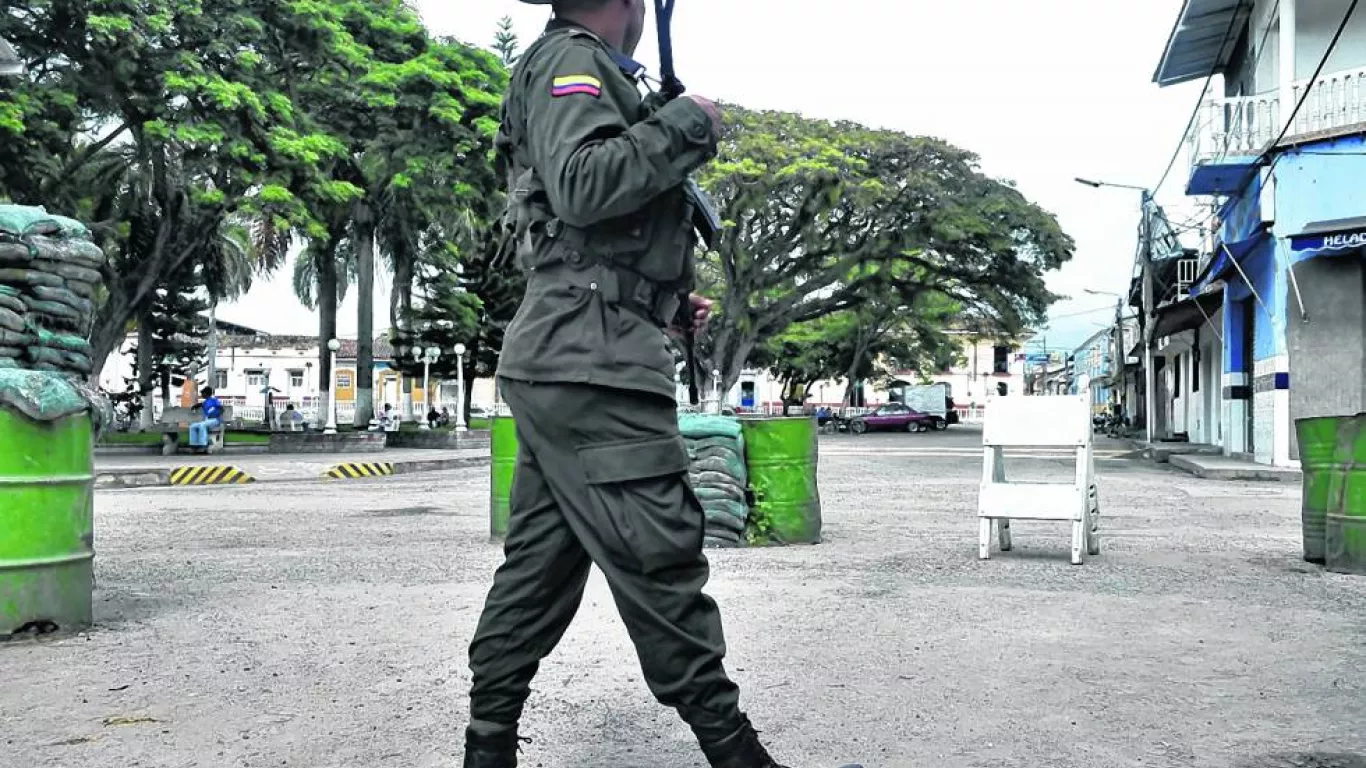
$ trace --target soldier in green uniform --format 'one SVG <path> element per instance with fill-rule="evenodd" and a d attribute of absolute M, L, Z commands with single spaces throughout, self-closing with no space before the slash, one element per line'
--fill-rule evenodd
<path fill-rule="evenodd" d="M 497 153 L 507 171 L 518 266 L 529 276 L 524 300 L 506 333 L 497 378 L 516 422 L 519 444 L 503 565 L 497 571 L 469 651 L 473 676 L 464 768 L 514 768 L 517 763 L 517 726 L 539 662 L 555 648 L 579 607 L 592 563 L 605 575 L 652 693 L 688 722 L 711 765 L 726 768 L 777 768 L 739 707 L 739 690 L 723 669 L 725 646 L 719 609 L 703 591 L 710 569 L 703 551 L 704 512 L 688 483 L 689 460 L 677 423 L 675 361 L 665 331 L 706 319 L 711 303 L 692 295 L 695 197 L 687 193 L 688 175 L 716 154 L 720 120 L 711 102 L 693 95 L 646 107 L 637 88 L 644 68 L 630 59 L 645 27 L 645 0 L 523 0 L 553 7 L 555 17 L 519 60 L 504 101 Z"/>

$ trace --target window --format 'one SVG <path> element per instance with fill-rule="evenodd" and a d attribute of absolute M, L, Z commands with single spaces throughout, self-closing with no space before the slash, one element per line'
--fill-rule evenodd
<path fill-rule="evenodd" d="M 997 374 L 1009 374 L 1009 348 L 1004 346 L 995 346 L 993 349 L 993 372 Z"/>
<path fill-rule="evenodd" d="M 289 370 L 289 381 L 290 387 L 296 389 L 305 387 L 305 376 L 303 370 Z"/>
<path fill-rule="evenodd" d="M 214 371 L 214 377 L 212 387 L 216 390 L 225 390 L 228 386 L 228 372 L 225 370 L 219 369 Z"/>
<path fill-rule="evenodd" d="M 347 371 L 336 372 L 336 384 L 338 389 L 349 389 L 352 385 L 351 372 Z"/>
<path fill-rule="evenodd" d="M 1178 397 L 1182 396 L 1182 389 L 1181 376 L 1183 357 L 1179 356 L 1174 359 L 1172 368 L 1173 384 L 1173 393 L 1174 397 Z"/>
<path fill-rule="evenodd" d="M 1200 371 L 1202 360 L 1198 352 L 1193 353 L 1190 374 L 1192 392 L 1200 392 Z"/>
<path fill-rule="evenodd" d="M 1001 396 L 1008 396 L 1009 389 L 1009 385 L 1005 382 L 999 382 L 997 385 L 998 394 Z"/>
<path fill-rule="evenodd" d="M 266 386 L 266 373 L 261 370 L 249 370 L 245 372 L 248 389 L 254 390 L 258 389 Z"/>

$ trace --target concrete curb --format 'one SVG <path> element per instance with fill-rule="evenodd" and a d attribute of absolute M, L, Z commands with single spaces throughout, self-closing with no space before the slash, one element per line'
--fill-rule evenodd
<path fill-rule="evenodd" d="M 1258 465 L 1206 467 L 1201 465 L 1196 457 L 1181 455 L 1171 455 L 1169 464 L 1197 477 L 1214 480 L 1275 482 L 1297 483 L 1302 481 L 1302 473 L 1298 470 L 1281 467 L 1270 467 Z"/>
<path fill-rule="evenodd" d="M 275 477 L 254 477 L 250 480 L 253 484 L 272 483 L 296 483 L 338 479 L 349 480 L 373 479 L 386 476 L 445 471 L 490 465 L 491 456 L 484 456 L 390 462 L 365 463 L 368 467 L 379 463 L 392 469 L 387 475 L 373 475 L 352 477 L 343 473 L 343 478 L 327 474 L 343 465 L 336 465 L 320 476 L 307 476 L 299 475 Z M 173 486 L 172 473 L 181 468 L 143 469 L 115 469 L 95 471 L 94 488 L 106 490 Z M 190 487 L 203 488 L 222 487 L 228 483 L 213 485 L 194 485 Z M 241 480 L 236 480 L 231 484 L 238 484 Z"/>

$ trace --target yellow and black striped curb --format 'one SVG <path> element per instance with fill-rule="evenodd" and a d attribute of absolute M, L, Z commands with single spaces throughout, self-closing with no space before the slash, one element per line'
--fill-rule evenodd
<path fill-rule="evenodd" d="M 386 477 L 394 474 L 395 469 L 393 462 L 349 462 L 335 465 L 326 470 L 323 474 L 324 479 L 355 479 L 379 477 Z"/>
<path fill-rule="evenodd" d="M 255 478 L 238 468 L 230 466 L 218 466 L 203 465 L 199 466 L 184 466 L 171 469 L 168 475 L 168 485 L 175 486 L 239 485 L 255 482 Z"/>

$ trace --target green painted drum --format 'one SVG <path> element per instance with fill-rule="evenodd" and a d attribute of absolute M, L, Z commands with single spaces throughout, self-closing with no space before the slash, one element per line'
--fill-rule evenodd
<path fill-rule="evenodd" d="M 1329 571 L 1347 574 L 1366 575 L 1366 413 L 1336 418 L 1336 440 L 1334 459 L 1337 466 L 1332 475 L 1328 490 L 1328 503 L 1325 518 L 1325 565 Z"/>
<path fill-rule="evenodd" d="M 88 411 L 41 423 L 7 407 L 0 405 L 0 636 L 27 630 L 74 630 L 92 624 L 93 564 L 93 496 L 92 423 Z"/>
<path fill-rule="evenodd" d="M 1335 456 L 1337 444 L 1338 419 L 1333 417 L 1302 418 L 1295 422 L 1303 477 L 1302 515 L 1303 558 L 1308 562 L 1323 563 L 1325 559 L 1325 528 L 1329 499 L 1329 490 L 1339 466 Z"/>
<path fill-rule="evenodd" d="M 510 509 L 510 497 L 518 449 L 518 444 L 514 420 L 511 416 L 495 416 L 492 420 L 490 429 L 491 459 L 490 533 L 492 538 L 500 539 L 506 536 Z"/>
<path fill-rule="evenodd" d="M 741 419 L 749 484 L 755 496 L 751 519 L 759 525 L 757 532 L 780 544 L 819 543 L 821 539 L 822 516 L 817 474 L 818 466 L 818 432 L 816 419 L 809 417 Z"/>

